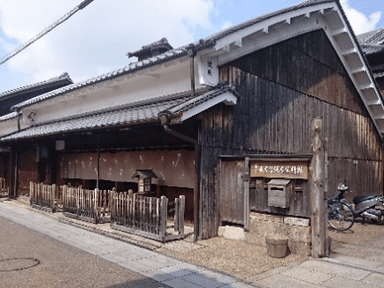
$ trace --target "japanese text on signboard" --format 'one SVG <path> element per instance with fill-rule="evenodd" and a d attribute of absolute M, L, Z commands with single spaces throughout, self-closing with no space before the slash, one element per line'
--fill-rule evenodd
<path fill-rule="evenodd" d="M 306 163 L 296 163 L 292 162 L 288 163 L 279 163 L 262 162 L 258 163 L 251 163 L 251 177 L 255 177 L 278 178 L 286 178 L 291 179 L 289 178 L 300 179 L 308 179 L 308 168 Z"/>

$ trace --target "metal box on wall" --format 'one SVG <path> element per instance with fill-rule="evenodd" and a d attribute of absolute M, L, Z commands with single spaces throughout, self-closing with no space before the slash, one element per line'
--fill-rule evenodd
<path fill-rule="evenodd" d="M 292 194 L 293 184 L 291 180 L 285 179 L 272 179 L 272 180 L 268 182 L 267 187 L 268 185 L 268 206 L 283 208 L 289 208 L 291 195 Z"/>

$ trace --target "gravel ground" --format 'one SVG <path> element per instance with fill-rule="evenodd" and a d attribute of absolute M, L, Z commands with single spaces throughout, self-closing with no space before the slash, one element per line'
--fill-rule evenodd
<path fill-rule="evenodd" d="M 293 261 L 302 260 L 307 259 L 297 255 L 291 254 L 284 258 L 276 258 L 270 257 L 267 253 L 267 248 L 250 244 L 244 241 L 231 240 L 222 237 L 218 237 L 194 243 L 194 249 L 187 251 L 179 251 L 166 245 L 156 251 L 194 264 L 203 266 L 245 280 L 258 274 Z"/>
<path fill-rule="evenodd" d="M 334 248 L 338 246 L 343 243 L 347 243 L 360 244 L 380 235 L 384 235 L 384 225 L 379 225 L 371 224 L 368 220 L 368 223 L 362 224 L 359 218 L 354 224 L 351 229 L 343 232 L 339 232 L 334 230 L 329 230 L 329 235 L 332 239 L 332 247 Z"/>

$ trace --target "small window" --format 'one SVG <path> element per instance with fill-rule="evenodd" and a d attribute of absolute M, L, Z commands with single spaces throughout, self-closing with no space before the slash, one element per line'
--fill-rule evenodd
<path fill-rule="evenodd" d="M 144 192 L 150 192 L 151 190 L 151 178 L 145 178 L 144 181 Z"/>

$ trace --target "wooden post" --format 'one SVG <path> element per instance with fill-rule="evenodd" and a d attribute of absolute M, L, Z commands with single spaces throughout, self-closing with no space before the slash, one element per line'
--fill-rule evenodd
<path fill-rule="evenodd" d="M 311 133 L 313 157 L 311 164 L 311 207 L 312 253 L 312 257 L 317 258 L 327 256 L 327 242 L 328 237 L 327 220 L 327 201 L 325 193 L 324 195 L 325 185 L 325 155 L 324 142 L 323 121 L 319 118 L 315 118 L 312 123 Z"/>
<path fill-rule="evenodd" d="M 178 231 L 179 229 L 179 198 L 175 198 L 175 203 L 174 220 L 174 231 Z"/>
<path fill-rule="evenodd" d="M 201 150 L 201 146 L 197 144 L 195 144 L 195 162 L 196 170 L 195 168 L 196 174 L 196 181 L 194 189 L 194 238 L 194 242 L 197 242 L 200 228 L 199 223 L 200 219 L 199 218 L 200 209 L 199 204 L 200 199 L 201 177 L 201 156 L 202 154 Z M 199 135 L 200 133 L 200 128 L 199 130 Z"/>
<path fill-rule="evenodd" d="M 178 225 L 178 229 L 179 233 L 183 239 L 184 237 L 184 223 L 185 205 L 185 197 L 184 195 L 180 195 L 179 200 L 179 215 L 178 220 L 179 218 Z"/>
<path fill-rule="evenodd" d="M 51 189 L 51 207 L 53 213 L 54 211 L 55 206 L 56 194 L 56 184 L 52 184 Z"/>
<path fill-rule="evenodd" d="M 93 202 L 94 200 L 94 208 L 93 206 L 95 220 L 96 224 L 98 224 L 100 216 L 98 201 L 98 197 L 100 192 L 98 188 L 95 188 L 94 193 L 94 197 Z"/>
<path fill-rule="evenodd" d="M 244 191 L 244 230 L 248 232 L 249 232 L 249 221 L 250 215 L 249 196 L 249 188 L 250 174 L 249 161 L 249 157 L 245 157 L 244 170 L 245 168 L 244 175 L 244 179 L 243 177 L 244 185 L 243 187 Z"/>
<path fill-rule="evenodd" d="M 34 184 L 31 180 L 30 182 L 30 205 L 31 205 L 33 204 L 35 195 L 34 190 Z"/>
<path fill-rule="evenodd" d="M 167 216 L 168 202 L 166 197 L 165 196 L 161 196 L 160 201 L 160 221 L 159 234 L 161 238 L 161 241 L 164 242 L 166 233 L 167 225 Z"/>

